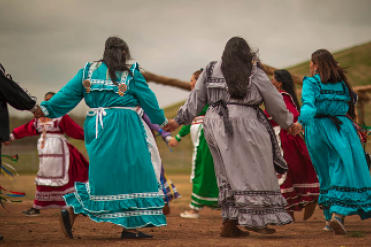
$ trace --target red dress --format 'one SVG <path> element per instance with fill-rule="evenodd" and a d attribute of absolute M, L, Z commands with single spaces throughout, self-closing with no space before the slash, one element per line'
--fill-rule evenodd
<path fill-rule="evenodd" d="M 294 136 L 288 134 L 287 130 L 281 129 L 279 125 L 273 121 L 267 112 L 266 113 L 276 133 L 277 139 L 281 146 L 281 150 L 289 168 L 287 173 L 283 175 L 279 180 L 281 192 L 287 201 L 289 205 L 285 208 L 290 211 L 300 211 L 308 202 L 318 201 L 319 193 L 319 182 L 304 141 L 300 135 Z M 286 104 L 287 108 L 294 116 L 294 122 L 297 122 L 299 115 L 296 105 L 290 94 L 284 91 L 280 91 Z"/>
<path fill-rule="evenodd" d="M 33 207 L 37 209 L 60 208 L 67 208 L 63 196 L 75 192 L 74 185 L 75 182 L 86 182 L 88 178 L 89 163 L 79 151 L 67 141 L 64 134 L 75 139 L 84 140 L 84 133 L 82 128 L 78 125 L 67 115 L 62 117 L 53 119 L 47 118 L 34 119 L 26 124 L 14 129 L 10 139 L 19 139 L 29 136 L 33 136 L 41 134 L 38 144 L 39 160 L 40 161 L 39 168 L 35 181 L 36 187 L 36 193 Z"/>

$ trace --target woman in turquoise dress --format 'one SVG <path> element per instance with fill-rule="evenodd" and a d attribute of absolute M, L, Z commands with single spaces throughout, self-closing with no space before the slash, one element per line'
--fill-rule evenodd
<path fill-rule="evenodd" d="M 371 217 L 371 180 L 362 146 L 352 123 L 354 117 L 353 96 L 351 92 L 351 87 L 345 75 L 346 71 L 338 65 L 331 53 L 322 49 L 313 53 L 310 63 L 311 77 L 305 77 L 303 82 L 301 115 L 298 122 L 305 127 L 305 135 L 307 147 L 320 182 L 320 195 L 318 204 L 323 207 L 328 228 L 333 229 L 337 235 L 346 233 L 343 223 L 344 216 L 357 215 L 363 220 Z"/>
<path fill-rule="evenodd" d="M 84 124 L 85 142 L 90 162 L 88 183 L 75 183 L 76 192 L 65 196 L 66 204 L 71 208 L 60 211 L 60 218 L 61 228 L 66 237 L 73 238 L 71 230 L 74 220 L 78 214 L 88 215 L 95 222 L 109 222 L 124 227 L 120 238 L 148 238 L 153 236 L 135 230 L 144 227 L 157 227 L 166 225 L 166 219 L 162 212 L 164 201 L 159 194 L 158 185 L 152 164 L 142 120 L 135 110 L 136 105 L 142 107 L 149 117 L 151 122 L 162 126 L 167 123 L 163 110 L 159 108 L 157 99 L 141 74 L 137 62 L 130 67 L 126 66 L 126 61 L 130 59 L 129 47 L 122 39 L 115 37 L 107 38 L 103 57 L 101 61 L 86 64 L 68 84 L 64 87 L 50 100 L 41 103 L 43 112 L 46 117 L 53 118 L 63 116 L 75 107 L 83 99 L 90 108 Z"/>

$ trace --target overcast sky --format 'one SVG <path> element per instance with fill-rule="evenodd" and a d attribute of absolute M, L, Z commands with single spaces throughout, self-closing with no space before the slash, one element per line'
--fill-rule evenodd
<path fill-rule="evenodd" d="M 228 39 L 234 36 L 242 36 L 254 47 L 260 49 L 260 59 L 267 64 L 280 68 L 290 66 L 309 59 L 312 52 L 322 47 L 334 51 L 371 41 L 371 0 L 319 0 L 315 1 L 293 0 L 272 0 L 246 1 L 189 0 L 185 1 L 171 0 L 142 1 L 110 0 L 99 1 L 85 0 L 0 0 L 0 61 L 16 80 L 41 100 L 46 91 L 57 91 L 69 81 L 86 62 L 102 58 L 105 40 L 113 35 L 122 37 L 128 43 L 133 57 L 144 69 L 160 75 L 188 80 L 193 72 L 213 60 L 219 60 L 224 47 Z M 188 93 L 177 89 L 151 84 L 151 88 L 157 94 L 161 108 L 187 98 Z M 86 108 L 82 102 L 73 113 L 84 116 Z"/>

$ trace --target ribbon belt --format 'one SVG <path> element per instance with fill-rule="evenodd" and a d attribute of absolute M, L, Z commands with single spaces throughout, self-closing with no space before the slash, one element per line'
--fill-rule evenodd
<path fill-rule="evenodd" d="M 98 137 L 98 125 L 100 124 L 103 130 L 104 126 L 103 121 L 103 117 L 107 115 L 106 110 L 111 109 L 124 109 L 136 111 L 136 107 L 100 107 L 96 108 L 90 108 L 87 113 L 88 116 L 96 116 L 96 140 Z"/>
<path fill-rule="evenodd" d="M 229 121 L 229 110 L 227 106 L 228 105 L 238 105 L 252 108 L 257 109 L 259 108 L 259 105 L 251 105 L 242 103 L 234 102 L 225 102 L 224 100 L 220 100 L 215 102 L 210 106 L 214 107 L 214 108 L 219 106 L 219 115 L 223 117 L 223 120 L 225 128 L 225 131 L 229 137 L 233 135 L 233 129 Z"/>
<path fill-rule="evenodd" d="M 338 116 L 345 117 L 347 116 L 345 115 L 334 115 L 322 114 L 318 114 L 320 115 L 316 115 L 315 118 L 328 118 L 335 124 L 338 131 L 340 131 L 340 125 L 344 123 L 338 118 Z"/>

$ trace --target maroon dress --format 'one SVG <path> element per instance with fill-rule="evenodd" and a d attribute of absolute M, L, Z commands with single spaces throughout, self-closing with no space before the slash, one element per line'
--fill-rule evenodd
<path fill-rule="evenodd" d="M 319 182 L 311 161 L 306 145 L 303 139 L 300 135 L 294 136 L 288 134 L 287 130 L 281 129 L 278 124 L 274 122 L 267 112 L 265 112 L 269 119 L 276 133 L 278 141 L 281 145 L 281 150 L 288 165 L 288 172 L 279 178 L 279 182 L 282 195 L 284 196 L 288 203 L 287 210 L 290 211 L 300 211 L 308 202 L 318 201 L 319 193 Z M 294 116 L 294 122 L 297 122 L 299 115 L 296 105 L 290 94 L 284 91 L 280 91 L 286 104 L 287 108 Z"/>
<path fill-rule="evenodd" d="M 65 138 L 64 134 L 75 139 L 84 140 L 84 133 L 82 128 L 78 125 L 67 115 L 62 117 L 53 119 L 47 118 L 34 119 L 28 123 L 14 129 L 11 135 L 11 139 L 20 139 L 29 136 L 42 135 L 38 141 L 39 163 L 39 170 L 35 179 L 36 189 L 34 204 L 34 208 L 38 209 L 61 208 L 68 208 L 62 196 L 75 192 L 74 185 L 75 182 L 86 182 L 88 178 L 89 163 L 81 153 L 72 145 Z"/>

